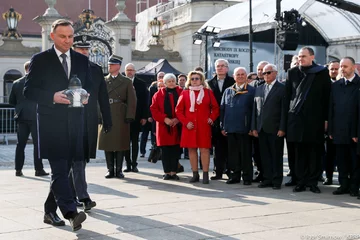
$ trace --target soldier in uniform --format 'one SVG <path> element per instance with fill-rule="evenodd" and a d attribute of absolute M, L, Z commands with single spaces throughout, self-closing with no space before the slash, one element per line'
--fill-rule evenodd
<path fill-rule="evenodd" d="M 105 77 L 108 93 L 113 125 L 111 132 L 105 133 L 104 125 L 99 128 L 99 149 L 105 151 L 105 157 L 108 171 L 104 178 L 111 178 L 115 177 L 120 178 L 125 178 L 122 169 L 123 160 L 125 151 L 130 149 L 130 123 L 135 120 L 136 108 L 136 100 L 137 102 L 135 91 L 131 80 L 123 75 L 119 74 L 120 68 L 121 68 L 122 58 L 113 54 L 109 60 L 109 75 Z"/>

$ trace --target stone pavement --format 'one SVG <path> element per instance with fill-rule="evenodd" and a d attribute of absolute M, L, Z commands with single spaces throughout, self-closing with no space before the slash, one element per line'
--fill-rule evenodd
<path fill-rule="evenodd" d="M 73 233 L 67 221 L 65 227 L 54 227 L 43 223 L 43 204 L 49 188 L 49 177 L 35 177 L 31 161 L 31 144 L 26 152 L 30 155 L 23 171 L 25 177 L 15 177 L 13 167 L 13 153 L 15 145 L 0 145 L 0 239 L 10 240 L 71 239 L 104 239 L 108 240 L 119 239 L 167 239 L 171 240 L 204 239 L 280 240 L 305 239 L 360 239 L 360 201 L 347 195 L 334 197 L 331 193 L 336 186 L 326 187 L 320 186 L 323 194 L 314 194 L 308 191 L 301 193 L 293 193 L 291 188 L 284 187 L 280 190 L 260 189 L 254 184 L 250 186 L 243 186 L 242 184 L 226 185 L 224 181 L 211 181 L 209 185 L 187 183 L 190 176 L 189 160 L 181 160 L 186 172 L 179 174 L 181 181 L 165 181 L 161 179 L 162 173 L 161 161 L 156 164 L 148 163 L 143 157 L 139 162 L 139 173 L 127 173 L 125 179 L 104 179 L 105 167 L 103 155 L 99 155 L 99 159 L 90 163 L 87 168 L 87 174 L 90 196 L 99 204 L 88 215 L 82 229 Z M 47 172 L 50 166 L 45 164 Z"/>

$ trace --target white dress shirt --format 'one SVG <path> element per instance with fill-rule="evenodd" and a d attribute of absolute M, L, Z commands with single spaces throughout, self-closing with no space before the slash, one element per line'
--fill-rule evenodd
<path fill-rule="evenodd" d="M 69 50 L 64 54 L 68 57 L 66 59 L 68 67 L 68 78 L 70 77 L 71 67 L 71 63 L 70 50 Z M 55 51 L 60 61 L 61 64 L 63 62 L 63 58 L 61 57 L 62 53 L 61 51 L 60 51 L 54 46 Z"/>

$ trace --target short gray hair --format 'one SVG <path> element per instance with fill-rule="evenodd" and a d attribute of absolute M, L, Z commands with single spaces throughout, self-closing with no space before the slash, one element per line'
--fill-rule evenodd
<path fill-rule="evenodd" d="M 235 68 L 233 73 L 235 74 L 238 70 L 244 70 L 247 75 L 247 71 L 245 67 L 238 67 L 236 68 Z"/>
<path fill-rule="evenodd" d="M 167 81 L 173 79 L 174 79 L 176 83 L 176 76 L 172 73 L 168 73 L 164 75 L 163 79 L 163 83 L 166 84 Z"/>
<path fill-rule="evenodd" d="M 224 62 L 227 67 L 229 66 L 229 62 L 225 59 L 217 59 L 215 62 L 215 68 L 217 66 L 219 62 Z"/>
<path fill-rule="evenodd" d="M 125 69 L 127 69 L 128 67 L 132 67 L 135 71 L 135 65 L 133 63 L 129 63 L 125 65 Z"/>
<path fill-rule="evenodd" d="M 265 65 L 270 63 L 266 61 L 260 61 L 257 66 L 258 69 L 260 66 L 265 64 Z"/>
<path fill-rule="evenodd" d="M 272 71 L 276 71 L 277 73 L 278 69 L 277 71 L 277 66 L 273 64 L 268 63 L 268 64 L 264 66 L 264 68 L 269 67 L 273 68 L 272 69 Z"/>

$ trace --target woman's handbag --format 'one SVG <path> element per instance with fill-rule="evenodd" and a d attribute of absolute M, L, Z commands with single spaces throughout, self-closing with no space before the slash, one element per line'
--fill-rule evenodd
<path fill-rule="evenodd" d="M 150 154 L 148 158 L 148 162 L 155 163 L 159 160 L 161 159 L 161 148 L 157 146 L 155 145 L 157 144 L 154 144 L 151 150 Z"/>

